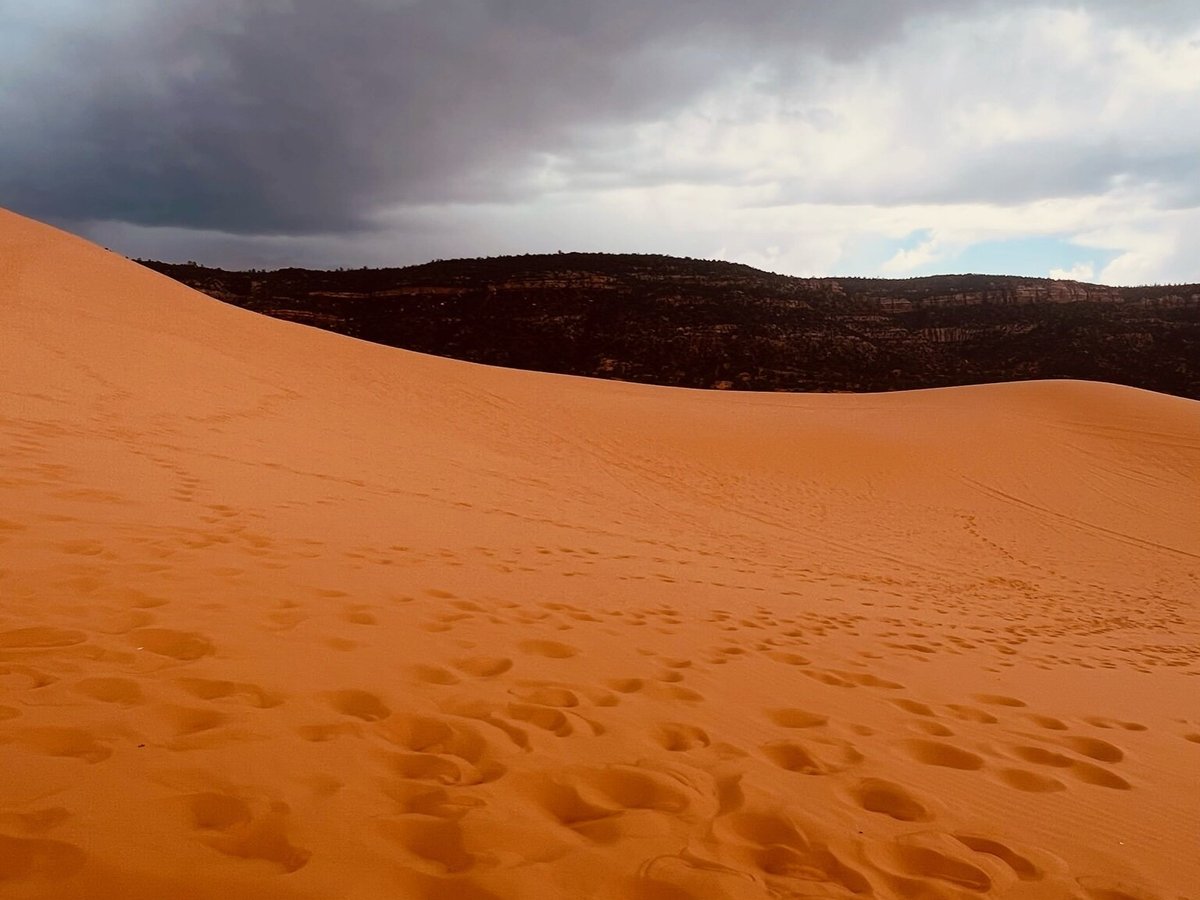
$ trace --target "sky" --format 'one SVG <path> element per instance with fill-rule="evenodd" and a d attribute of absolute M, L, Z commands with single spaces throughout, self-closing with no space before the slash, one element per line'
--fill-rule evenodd
<path fill-rule="evenodd" d="M 1191 0 L 339 0 L 0 0 L 0 205 L 79 233 L 129 256 L 244 268 L 406 265 L 435 259 L 563 250 L 660 253 L 741 262 L 784 274 L 915 276 L 956 271 L 1047 276 L 1113 284 L 1200 282 L 1200 3 Z"/>

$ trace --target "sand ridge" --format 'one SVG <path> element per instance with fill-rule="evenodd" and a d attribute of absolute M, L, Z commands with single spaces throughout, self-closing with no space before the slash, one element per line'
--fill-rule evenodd
<path fill-rule="evenodd" d="M 1199 896 L 1200 772 L 1200 403 L 1111 386 L 1061 381 L 865 396 L 722 395 L 491 369 L 368 345 L 228 308 L 64 233 L 0 212 L 0 896 L 25 898 L 494 897 L 708 898 L 847 897 L 1179 898 Z"/>

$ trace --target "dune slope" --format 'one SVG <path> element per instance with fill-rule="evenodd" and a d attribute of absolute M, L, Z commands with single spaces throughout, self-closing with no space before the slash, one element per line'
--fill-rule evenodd
<path fill-rule="evenodd" d="M 1200 404 L 1097 383 L 1030 383 L 877 396 L 729 395 L 624 385 L 479 367 L 356 342 L 228 308 L 64 233 L 0 212 L 0 896 L 18 898 L 541 898 L 988 897 L 1113 899 L 1200 897 L 1200 650 Z"/>

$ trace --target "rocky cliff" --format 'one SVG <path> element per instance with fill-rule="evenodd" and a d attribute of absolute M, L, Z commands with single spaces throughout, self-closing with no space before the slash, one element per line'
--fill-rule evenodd
<path fill-rule="evenodd" d="M 381 343 L 461 359 L 520 368 L 702 388 L 814 391 L 873 391 L 1040 378 L 1073 378 L 1114 382 L 1200 399 L 1200 285 L 1119 288 L 1044 279 L 969 275 L 894 280 L 853 278 L 802 279 L 770 274 L 737 264 L 641 255 L 559 254 L 436 262 L 407 268 L 374 270 L 242 272 L 146 261 L 145 265 L 222 300 L 270 315 Z"/>

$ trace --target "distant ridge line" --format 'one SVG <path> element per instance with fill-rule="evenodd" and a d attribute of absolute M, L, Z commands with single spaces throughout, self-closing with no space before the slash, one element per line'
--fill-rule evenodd
<path fill-rule="evenodd" d="M 881 391 L 1043 378 L 1107 381 L 1200 400 L 1200 285 L 1116 287 L 1025 276 L 941 275 L 896 279 L 861 277 L 802 278 L 769 273 L 738 263 L 656 255 L 563 253 L 431 261 L 413 266 L 379 269 L 235 271 L 143 260 L 141 264 L 219 299 L 261 313 L 392 346 L 507 367 L 697 388 L 791 391 Z"/>

